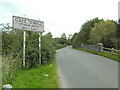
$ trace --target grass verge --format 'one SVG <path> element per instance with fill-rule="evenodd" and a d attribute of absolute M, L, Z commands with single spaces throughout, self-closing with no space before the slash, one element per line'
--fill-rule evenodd
<path fill-rule="evenodd" d="M 120 62 L 120 55 L 116 56 L 118 55 L 112 55 L 111 53 L 103 52 L 105 51 L 101 52 L 98 52 L 86 49 L 74 48 L 77 50 L 85 51 L 93 54 L 100 55 L 113 60 L 118 61 Z"/>
<path fill-rule="evenodd" d="M 52 61 L 46 64 L 47 65 L 42 65 L 35 68 L 29 69 L 24 69 L 26 68 L 18 69 L 20 70 L 14 72 L 13 77 L 8 83 L 10 83 L 13 87 L 14 88 L 59 88 L 59 84 L 57 72 L 57 65 L 56 61 Z"/>

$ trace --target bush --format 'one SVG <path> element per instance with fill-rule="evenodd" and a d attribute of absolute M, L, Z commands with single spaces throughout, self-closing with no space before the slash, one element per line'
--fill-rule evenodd
<path fill-rule="evenodd" d="M 51 60 L 54 60 L 56 51 L 55 52 L 56 48 L 55 50 L 55 44 L 54 46 L 55 43 L 52 37 L 51 33 L 47 33 L 49 34 L 42 36 L 42 51 L 41 49 L 42 53 L 41 51 L 42 59 L 42 64 L 43 64 Z"/>
<path fill-rule="evenodd" d="M 42 62 L 41 62 L 42 64 L 46 62 L 54 59 L 55 57 L 56 49 L 54 45 L 55 42 L 52 37 L 51 33 L 45 34 L 47 35 L 42 36 L 42 43 L 41 47 L 42 45 L 41 50 L 42 52 L 39 51 L 39 36 L 38 32 L 26 31 L 26 40 L 25 55 L 26 66 L 27 68 L 36 67 L 39 63 L 39 54 L 41 53 Z M 10 31 L 3 31 L 2 36 L 2 42 L 3 40 L 2 45 L 3 49 L 2 50 L 2 55 L 4 56 L 8 56 L 8 55 L 13 53 L 16 54 L 14 53 L 19 53 L 18 56 L 19 56 L 22 63 L 23 58 L 23 31 L 16 30 L 12 30 Z"/>
<path fill-rule="evenodd" d="M 56 44 L 56 49 L 60 49 L 66 47 L 68 45 Z"/>
<path fill-rule="evenodd" d="M 39 65 L 39 52 L 40 54 L 39 47 L 39 41 L 38 37 L 39 39 L 39 34 L 36 32 L 27 31 L 26 34 L 26 49 L 25 54 L 26 54 L 25 58 L 26 62 L 26 66 L 27 68 L 36 67 L 37 65 L 38 63 Z"/>

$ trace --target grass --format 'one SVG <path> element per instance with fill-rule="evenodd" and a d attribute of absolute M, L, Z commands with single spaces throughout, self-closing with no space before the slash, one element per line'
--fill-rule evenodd
<path fill-rule="evenodd" d="M 10 57 L 8 57 L 2 56 L 2 83 L 3 85 L 7 83 L 9 83 L 7 82 L 11 80 L 11 78 L 13 71 L 17 70 L 20 66 L 20 61 L 19 59 L 16 63 L 15 61 L 17 61 L 13 59 L 11 60 L 10 59 Z M 9 62 L 11 61 L 11 63 Z"/>
<path fill-rule="evenodd" d="M 98 52 L 90 50 L 85 49 L 75 48 L 77 50 L 85 51 L 93 54 L 100 55 L 113 60 L 118 61 L 120 62 L 120 55 L 116 56 L 118 55 L 113 55 L 110 53 L 102 51 L 104 52 Z"/>
<path fill-rule="evenodd" d="M 42 65 L 35 68 L 30 69 L 26 69 L 24 68 L 17 70 L 19 71 L 14 72 L 13 77 L 10 81 L 7 82 L 10 83 L 13 87 L 14 88 L 59 88 L 59 84 L 57 72 L 57 65 L 56 61 L 53 61 L 46 64 L 47 65 Z"/>

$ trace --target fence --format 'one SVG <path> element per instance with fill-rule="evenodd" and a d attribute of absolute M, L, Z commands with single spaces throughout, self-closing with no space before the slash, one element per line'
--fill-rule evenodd
<path fill-rule="evenodd" d="M 14 55 L 10 55 L 12 54 L 9 55 L 6 57 L 3 56 L 2 59 L 2 74 L 3 78 L 2 76 L 3 83 L 7 81 L 8 78 L 9 80 L 12 76 L 12 72 L 20 67 L 21 67 L 21 61 L 18 57 L 18 54 L 15 58 Z"/>
<path fill-rule="evenodd" d="M 105 48 L 104 46 L 103 51 L 110 53 L 114 55 L 119 55 L 120 54 L 120 50 L 117 50 L 113 48 Z"/>
<path fill-rule="evenodd" d="M 113 55 L 119 55 L 120 54 L 120 50 L 117 50 L 113 48 L 106 48 L 102 46 L 102 43 L 101 45 L 99 44 L 97 45 L 81 45 L 80 48 L 82 49 L 86 49 L 95 51 L 100 52 L 102 51 L 110 53 Z"/>

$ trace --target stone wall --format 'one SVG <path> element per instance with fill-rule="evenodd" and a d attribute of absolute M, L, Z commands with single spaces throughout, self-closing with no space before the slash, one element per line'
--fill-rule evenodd
<path fill-rule="evenodd" d="M 100 52 L 102 51 L 102 45 L 81 45 L 80 48 L 82 49 L 86 49 L 95 51 Z"/>

